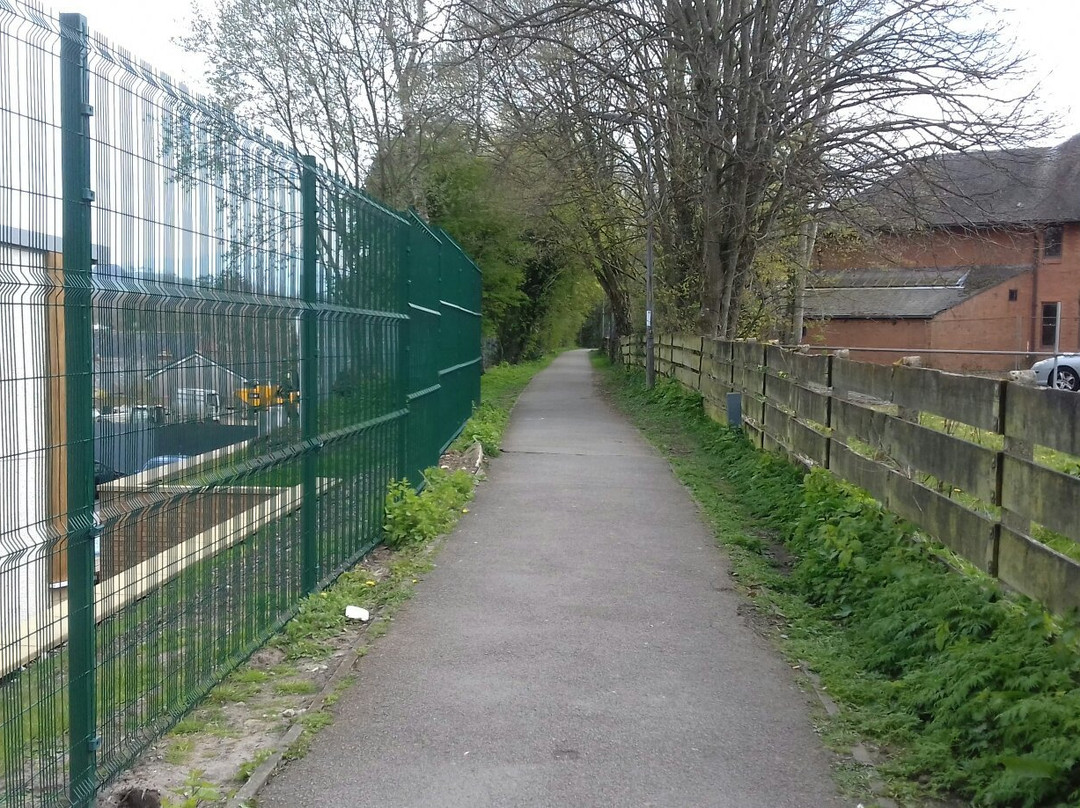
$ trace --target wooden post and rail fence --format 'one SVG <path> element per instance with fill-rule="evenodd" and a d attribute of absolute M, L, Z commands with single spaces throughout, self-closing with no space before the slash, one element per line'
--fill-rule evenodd
<path fill-rule="evenodd" d="M 807 467 L 820 467 L 861 488 L 888 508 L 1007 586 L 1040 601 L 1057 614 L 1080 608 L 1080 561 L 1080 521 L 1080 395 L 1002 380 L 899 365 L 877 365 L 826 355 L 811 355 L 751 341 L 724 341 L 677 335 L 658 335 L 655 350 L 656 372 L 701 393 L 705 410 L 714 419 L 725 423 L 727 394 L 741 393 L 744 431 L 758 448 L 779 451 Z M 620 351 L 624 364 L 644 364 L 644 350 L 640 340 L 623 338 Z"/>

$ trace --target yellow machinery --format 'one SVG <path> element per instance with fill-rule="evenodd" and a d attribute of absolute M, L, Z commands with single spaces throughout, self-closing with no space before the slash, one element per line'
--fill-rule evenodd
<path fill-rule="evenodd" d="M 299 392 L 294 390 L 285 392 L 281 385 L 267 382 L 254 382 L 250 385 L 239 389 L 236 394 L 241 401 L 253 410 L 260 410 L 275 406 L 280 406 L 285 404 L 296 405 L 299 401 Z"/>

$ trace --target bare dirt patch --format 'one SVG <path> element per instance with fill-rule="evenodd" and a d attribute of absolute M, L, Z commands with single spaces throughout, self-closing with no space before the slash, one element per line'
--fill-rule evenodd
<path fill-rule="evenodd" d="M 484 459 L 480 443 L 475 443 L 465 451 L 449 450 L 441 457 L 439 465 L 442 469 L 450 471 L 463 470 L 473 474 L 477 473 Z"/>
<path fill-rule="evenodd" d="M 266 647 L 256 652 L 250 660 L 211 692 L 207 699 L 176 725 L 175 729 L 150 748 L 97 799 L 99 808 L 121 805 L 119 796 L 130 789 L 155 789 L 163 795 L 163 806 L 210 805 L 226 800 L 247 778 L 295 723 L 303 721 L 310 705 L 340 663 L 350 664 L 363 642 L 369 624 L 352 623 L 327 642 L 326 656 L 288 660 L 280 648 Z M 378 575 L 379 559 L 388 555 L 380 548 L 360 566 L 370 575 Z M 196 802 L 188 803 L 198 790 L 203 795 Z"/>

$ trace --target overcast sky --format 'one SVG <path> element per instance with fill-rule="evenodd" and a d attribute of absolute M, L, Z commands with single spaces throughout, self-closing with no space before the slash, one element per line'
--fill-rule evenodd
<path fill-rule="evenodd" d="M 201 75 L 200 61 L 172 43 L 171 38 L 188 33 L 189 1 L 183 0 L 70 0 L 70 4 L 56 5 L 61 11 L 70 10 L 86 15 L 91 31 L 102 35 L 112 42 L 133 52 L 136 57 L 150 63 L 173 78 L 194 81 Z"/>
<path fill-rule="evenodd" d="M 1010 5 L 1011 9 L 1002 13 L 1008 28 L 1017 37 L 1019 46 L 1033 54 L 1032 72 L 1043 84 L 1042 98 L 1047 110 L 1061 115 L 1062 125 L 1059 133 L 1048 136 L 1048 142 L 1055 142 L 1080 132 L 1080 52 L 1075 35 L 1080 25 L 1080 4 L 1075 0 L 997 0 L 1002 5 Z M 90 27 L 176 78 L 186 81 L 194 87 L 199 87 L 200 61 L 173 44 L 170 38 L 187 33 L 188 0 L 73 0 L 72 5 L 87 17 Z"/>

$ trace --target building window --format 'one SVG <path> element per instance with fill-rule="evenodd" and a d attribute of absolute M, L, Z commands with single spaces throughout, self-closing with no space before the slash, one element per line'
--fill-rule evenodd
<path fill-rule="evenodd" d="M 1061 258 L 1063 251 L 1063 225 L 1051 225 L 1044 228 L 1043 241 L 1043 257 L 1048 259 Z"/>
<path fill-rule="evenodd" d="M 1008 302 L 1016 302 L 1018 299 L 1018 289 L 1008 289 Z"/>
<path fill-rule="evenodd" d="M 1041 339 L 1043 347 L 1053 347 L 1056 341 L 1058 325 L 1058 308 L 1060 304 L 1056 302 L 1044 302 L 1042 305 L 1042 337 Z"/>

